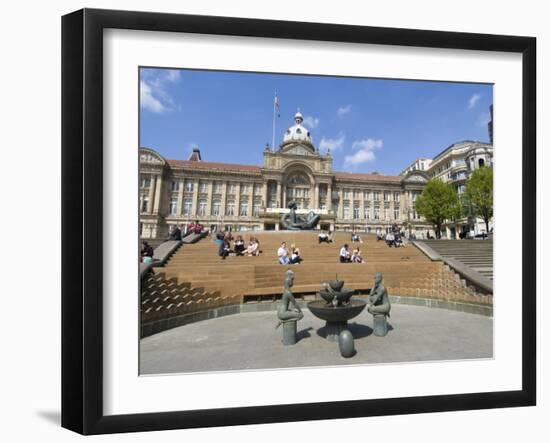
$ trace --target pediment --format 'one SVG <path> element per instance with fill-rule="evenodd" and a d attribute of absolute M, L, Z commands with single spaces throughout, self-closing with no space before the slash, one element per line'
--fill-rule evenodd
<path fill-rule="evenodd" d="M 140 153 L 140 163 L 150 164 L 157 165 L 164 165 L 165 161 L 163 157 L 159 154 L 153 150 L 144 148 L 140 148 L 139 155 Z"/>
<path fill-rule="evenodd" d="M 302 144 L 294 144 L 294 145 L 282 148 L 284 149 L 281 151 L 287 154 L 297 155 L 308 156 L 316 155 L 316 154 L 312 149 L 312 148 L 306 145 Z"/>
<path fill-rule="evenodd" d="M 412 171 L 414 172 L 409 173 L 404 179 L 405 182 L 412 183 L 427 183 L 428 179 L 425 174 L 421 173 L 417 171 Z"/>

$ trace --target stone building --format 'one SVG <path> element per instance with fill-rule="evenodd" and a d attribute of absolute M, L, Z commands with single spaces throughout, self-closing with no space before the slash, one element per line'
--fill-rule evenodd
<path fill-rule="evenodd" d="M 320 230 L 355 230 L 368 233 L 385 232 L 395 222 L 422 237 L 431 227 L 414 212 L 414 202 L 428 179 L 427 171 L 413 170 L 398 176 L 333 171 L 333 160 L 330 153 L 322 154 L 314 145 L 309 131 L 303 124 L 303 116 L 298 112 L 294 118 L 294 124 L 285 132 L 282 143 L 276 151 L 266 147 L 263 153 L 263 165 L 246 165 L 212 162 L 203 160 L 200 150 L 196 148 L 187 160 L 167 160 L 150 148 L 140 148 L 140 233 L 143 238 L 162 238 L 167 236 L 170 225 L 187 223 L 196 220 L 208 227 L 235 230 L 278 230 L 280 215 L 288 211 L 287 204 L 294 200 L 303 214 L 312 211 L 321 214 Z"/>
<path fill-rule="evenodd" d="M 428 162 L 423 158 L 418 159 L 400 173 L 401 176 L 406 177 L 415 167 L 421 163 L 427 165 L 424 171 L 428 178 L 438 178 L 454 186 L 460 196 L 464 192 L 466 182 L 472 172 L 481 167 L 493 167 L 493 153 L 494 149 L 492 144 L 475 141 L 467 140 L 452 144 L 441 152 Z M 450 238 L 454 238 L 461 233 L 471 231 L 477 234 L 484 232 L 486 229 L 484 221 L 476 218 L 462 218 L 464 219 L 453 221 L 448 221 L 443 227 L 443 236 Z"/>

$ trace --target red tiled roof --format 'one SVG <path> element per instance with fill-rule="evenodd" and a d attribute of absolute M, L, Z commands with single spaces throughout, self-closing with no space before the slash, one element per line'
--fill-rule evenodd
<path fill-rule="evenodd" d="M 356 173 L 339 172 L 335 172 L 336 179 L 347 180 L 354 180 L 377 181 L 382 181 L 399 183 L 404 177 L 398 176 L 394 176 L 378 174 Z"/>
<path fill-rule="evenodd" d="M 261 166 L 250 165 L 246 165 L 226 163 L 210 162 L 201 161 L 181 160 L 167 160 L 167 162 L 170 166 L 181 167 L 196 169 L 203 169 L 216 170 L 227 171 L 246 172 L 259 173 L 261 169 Z"/>
<path fill-rule="evenodd" d="M 261 166 L 251 165 L 247 165 L 227 163 L 185 160 L 167 160 L 167 162 L 170 166 L 197 169 L 202 169 L 224 171 L 246 172 L 259 174 L 261 170 Z M 393 176 L 378 174 L 356 173 L 338 172 L 334 172 L 335 178 L 342 180 L 378 181 L 399 183 L 404 178 L 400 176 Z"/>

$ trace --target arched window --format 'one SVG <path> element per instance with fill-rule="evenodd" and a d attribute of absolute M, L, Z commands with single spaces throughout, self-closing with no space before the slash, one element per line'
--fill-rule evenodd
<path fill-rule="evenodd" d="M 478 160 L 478 164 L 480 168 L 485 166 L 485 162 L 483 158 L 479 158 Z"/>
<path fill-rule="evenodd" d="M 304 209 L 308 209 L 309 207 L 310 181 L 307 175 L 302 172 L 298 171 L 291 174 L 286 181 L 286 189 L 287 203 L 291 199 L 296 202 L 299 208 Z"/>

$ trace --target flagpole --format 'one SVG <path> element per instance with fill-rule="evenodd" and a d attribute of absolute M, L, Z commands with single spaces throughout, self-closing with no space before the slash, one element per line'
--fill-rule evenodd
<path fill-rule="evenodd" d="M 272 135 L 272 150 L 275 150 L 275 134 L 276 116 L 277 98 L 277 94 L 275 90 L 275 96 L 273 106 L 273 116 Z"/>

